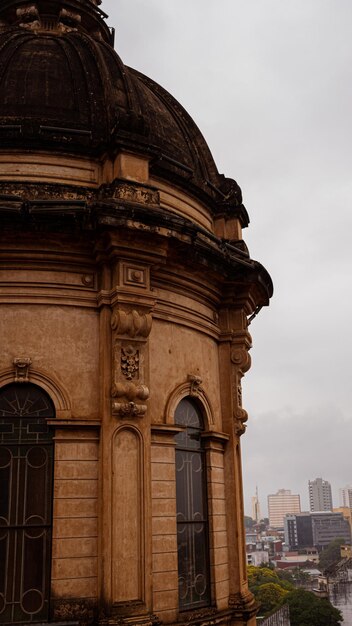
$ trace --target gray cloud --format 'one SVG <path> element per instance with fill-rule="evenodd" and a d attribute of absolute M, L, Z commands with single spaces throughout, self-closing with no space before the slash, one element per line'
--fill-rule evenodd
<path fill-rule="evenodd" d="M 352 40 L 350 34 L 352 3 L 347 0 L 149 0 L 104 0 L 103 9 L 110 14 L 109 24 L 117 27 L 116 47 L 123 60 L 161 83 L 185 106 L 200 127 L 216 159 L 219 169 L 239 182 L 252 222 L 244 234 L 252 255 L 263 263 L 271 273 L 275 284 L 275 294 L 270 308 L 262 311 L 251 327 L 254 342 L 253 365 L 244 382 L 244 403 L 250 414 L 247 432 L 243 439 L 243 459 L 247 506 L 258 482 L 263 502 L 268 494 L 283 486 L 306 495 L 308 480 L 319 476 L 332 481 L 335 489 L 352 481 L 350 461 L 352 387 L 349 368 L 352 343 L 349 322 L 352 316 L 351 279 L 352 186 L 351 165 Z"/>

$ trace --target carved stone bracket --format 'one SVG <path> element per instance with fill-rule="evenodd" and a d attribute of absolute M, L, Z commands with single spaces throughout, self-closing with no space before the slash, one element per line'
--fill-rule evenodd
<path fill-rule="evenodd" d="M 249 350 L 251 346 L 251 339 L 250 334 L 246 331 L 239 331 L 233 335 L 231 346 L 232 380 L 233 389 L 232 393 L 233 397 L 233 415 L 235 432 L 239 437 L 246 431 L 246 422 L 248 418 L 248 414 L 242 407 L 242 389 L 241 380 L 244 375 L 249 369 L 251 365 L 251 358 L 249 354 Z"/>
<path fill-rule="evenodd" d="M 248 413 L 242 407 L 242 389 L 241 382 L 237 382 L 237 389 L 234 390 L 234 394 L 235 396 L 237 391 L 237 405 L 234 410 L 234 414 L 235 430 L 236 434 L 240 436 L 245 433 L 246 427 L 245 421 L 246 422 L 248 418 Z"/>
<path fill-rule="evenodd" d="M 29 382 L 29 370 L 31 363 L 32 365 L 32 360 L 28 357 L 18 357 L 13 360 L 13 364 L 15 368 L 15 383 L 22 382 Z"/>
<path fill-rule="evenodd" d="M 131 382 L 129 383 L 116 383 L 113 385 L 111 393 L 112 397 L 117 398 L 126 397 L 130 402 L 137 399 L 146 401 L 149 397 L 149 388 L 145 385 L 137 385 Z"/>
<path fill-rule="evenodd" d="M 135 310 L 126 311 L 116 308 L 113 314 L 111 324 L 112 330 L 116 331 L 117 335 L 127 336 L 131 338 L 141 337 L 146 339 L 150 333 L 152 325 L 152 317 L 151 313 L 140 313 Z"/>
<path fill-rule="evenodd" d="M 143 417 L 147 409 L 145 402 L 149 397 L 149 389 L 145 384 L 147 356 L 147 340 L 151 330 L 152 320 L 150 309 L 144 308 L 140 310 L 126 308 L 122 309 L 120 304 L 114 308 L 111 323 L 113 338 L 113 363 L 111 397 L 120 400 L 112 402 L 112 414 L 123 419 Z M 138 405 L 138 401 L 144 403 Z"/>
<path fill-rule="evenodd" d="M 143 417 L 147 410 L 147 405 L 137 405 L 136 403 L 132 402 L 123 403 L 113 402 L 112 406 L 112 410 L 113 414 L 121 418 L 130 419 L 128 418 Z"/>
<path fill-rule="evenodd" d="M 187 375 L 187 380 L 190 384 L 190 395 L 193 396 L 199 396 L 199 395 L 201 391 L 202 380 L 199 376 L 191 374 Z"/>

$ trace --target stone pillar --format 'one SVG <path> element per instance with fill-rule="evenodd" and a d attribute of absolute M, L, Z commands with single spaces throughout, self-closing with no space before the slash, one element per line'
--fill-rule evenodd
<path fill-rule="evenodd" d="M 227 526 L 229 546 L 229 606 L 232 610 L 232 623 L 244 626 L 254 626 L 256 621 L 255 617 L 257 608 L 253 595 L 249 592 L 246 571 L 245 536 L 240 437 L 245 431 L 245 423 L 248 417 L 246 411 L 242 407 L 241 379 L 250 366 L 251 361 L 248 352 L 251 346 L 251 338 L 247 328 L 248 324 L 244 306 L 240 307 L 229 305 L 222 310 L 220 316 L 220 324 L 221 332 L 219 353 L 220 363 L 221 396 L 223 423 L 223 430 L 229 437 L 229 442 L 225 451 L 225 476 L 227 511 Z"/>
<path fill-rule="evenodd" d="M 113 245 L 109 252 L 109 270 L 102 270 L 101 311 L 101 350 L 102 426 L 101 447 L 100 560 L 100 592 L 103 608 L 100 618 L 100 624 L 135 621 L 142 624 L 151 622 L 152 601 L 151 564 L 151 479 L 150 456 L 150 418 L 148 414 L 149 382 L 149 336 L 152 326 L 153 295 L 150 290 L 150 264 L 128 259 Z"/>

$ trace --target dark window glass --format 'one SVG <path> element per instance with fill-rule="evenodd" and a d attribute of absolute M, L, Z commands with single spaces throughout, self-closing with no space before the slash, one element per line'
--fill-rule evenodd
<path fill-rule="evenodd" d="M 55 417 L 54 405 L 46 392 L 35 385 L 26 383 L 8 385 L 0 389 L 0 624 L 21 622 L 26 624 L 47 621 L 49 614 L 50 565 L 51 547 L 52 509 L 53 447 L 52 435 L 46 420 Z"/>
<path fill-rule="evenodd" d="M 192 399 L 186 398 L 179 403 L 175 413 L 175 423 L 186 428 L 176 436 L 176 490 L 177 512 L 178 563 L 179 583 L 179 606 L 181 610 L 186 610 L 209 605 L 210 597 L 208 533 L 205 461 L 201 438 L 203 423 L 202 416 L 197 406 Z"/>

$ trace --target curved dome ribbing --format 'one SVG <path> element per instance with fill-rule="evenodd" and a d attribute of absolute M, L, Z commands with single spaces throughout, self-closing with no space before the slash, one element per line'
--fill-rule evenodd
<path fill-rule="evenodd" d="M 242 204 L 241 191 L 235 182 L 219 174 L 207 144 L 198 128 L 183 107 L 165 90 L 149 78 L 123 64 L 113 48 L 112 41 L 101 12 L 92 0 L 35 0 L 31 6 L 20 0 L 5 0 L 0 10 L 0 136 L 2 147 L 32 150 L 60 151 L 99 157 L 105 154 L 113 154 L 123 149 L 150 157 L 150 172 L 158 176 L 169 178 L 200 190 L 218 202 L 236 207 L 243 225 L 248 225 L 248 216 Z"/>

